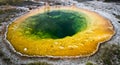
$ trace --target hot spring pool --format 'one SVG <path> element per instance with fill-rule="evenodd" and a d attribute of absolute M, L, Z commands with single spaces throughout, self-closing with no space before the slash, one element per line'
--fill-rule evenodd
<path fill-rule="evenodd" d="M 57 8 L 53 6 L 54 7 L 50 7 L 50 10 L 46 11 L 45 12 L 45 7 L 42 7 L 38 9 L 33 10 L 26 14 L 20 17 L 14 21 L 10 24 L 9 23 L 7 34 L 6 32 L 7 39 L 13 47 L 15 51 L 16 51 L 23 55 L 32 56 L 38 56 L 59 57 L 79 57 L 88 56 L 94 54 L 98 49 L 99 44 L 110 39 L 114 34 L 114 30 L 112 25 L 110 21 L 105 18 L 94 12 L 83 9 L 78 8 L 76 7 L 62 6 L 59 8 Z"/>

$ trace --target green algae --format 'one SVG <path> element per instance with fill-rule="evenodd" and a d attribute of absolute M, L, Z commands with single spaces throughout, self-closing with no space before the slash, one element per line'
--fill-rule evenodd
<path fill-rule="evenodd" d="M 72 36 L 77 33 L 81 31 L 86 29 L 87 25 L 87 22 L 85 17 L 83 13 L 82 15 L 82 13 L 68 10 L 52 10 L 54 11 L 49 11 L 35 15 L 36 16 L 32 16 L 28 18 L 21 24 L 21 28 L 24 30 L 22 31 L 24 35 L 26 35 L 30 37 L 34 37 L 44 39 L 52 38 L 53 39 L 58 39 L 63 38 L 67 36 Z"/>

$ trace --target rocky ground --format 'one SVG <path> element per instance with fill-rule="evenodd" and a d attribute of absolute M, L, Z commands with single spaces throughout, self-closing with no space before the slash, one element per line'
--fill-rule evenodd
<path fill-rule="evenodd" d="M 43 58 L 31 57 L 27 57 L 21 56 L 17 54 L 10 49 L 11 48 L 9 44 L 4 41 L 5 40 L 4 35 L 6 29 L 5 29 L 8 24 L 15 19 L 20 16 L 27 12 L 33 8 L 37 8 L 38 5 L 28 6 L 29 5 L 19 6 L 9 6 L 9 8 L 7 4 L 7 6 L 0 6 L 0 65 L 120 65 L 120 3 L 110 2 L 110 3 L 95 1 L 91 1 L 87 2 L 79 2 L 81 3 L 75 2 L 77 7 L 78 7 L 90 10 L 98 13 L 111 21 L 113 25 L 116 32 L 116 33 L 111 40 L 108 41 L 101 44 L 97 53 L 89 57 L 80 58 L 72 59 L 63 59 L 55 58 L 57 59 L 49 58 Z M 68 4 L 72 4 L 72 1 L 71 3 Z"/>

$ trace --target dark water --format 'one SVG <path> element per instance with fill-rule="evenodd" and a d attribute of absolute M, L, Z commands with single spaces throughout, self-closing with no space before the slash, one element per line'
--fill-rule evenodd
<path fill-rule="evenodd" d="M 25 21 L 22 25 L 22 26 L 24 30 L 24 34 L 30 36 L 28 35 L 32 35 L 38 37 L 42 39 L 49 38 L 56 39 L 63 38 L 67 36 L 72 36 L 78 32 L 79 32 L 85 29 L 87 25 L 86 19 L 83 15 L 83 14 L 76 12 L 72 11 L 60 10 L 54 10 L 56 11 L 51 11 L 40 14 L 30 17 L 26 20 Z"/>

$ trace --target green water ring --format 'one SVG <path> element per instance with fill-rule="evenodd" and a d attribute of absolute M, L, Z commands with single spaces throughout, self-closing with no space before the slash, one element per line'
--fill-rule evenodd
<path fill-rule="evenodd" d="M 21 33 L 22 33 L 28 37 L 30 38 L 34 37 L 42 39 L 50 39 L 48 38 L 56 39 L 63 38 L 67 36 L 72 36 L 78 32 L 79 32 L 86 29 L 87 27 L 87 22 L 84 14 L 78 12 L 66 10 L 52 10 L 54 11 L 49 11 L 44 13 L 38 14 L 34 16 L 32 16 L 26 19 L 20 26 L 22 30 Z"/>

